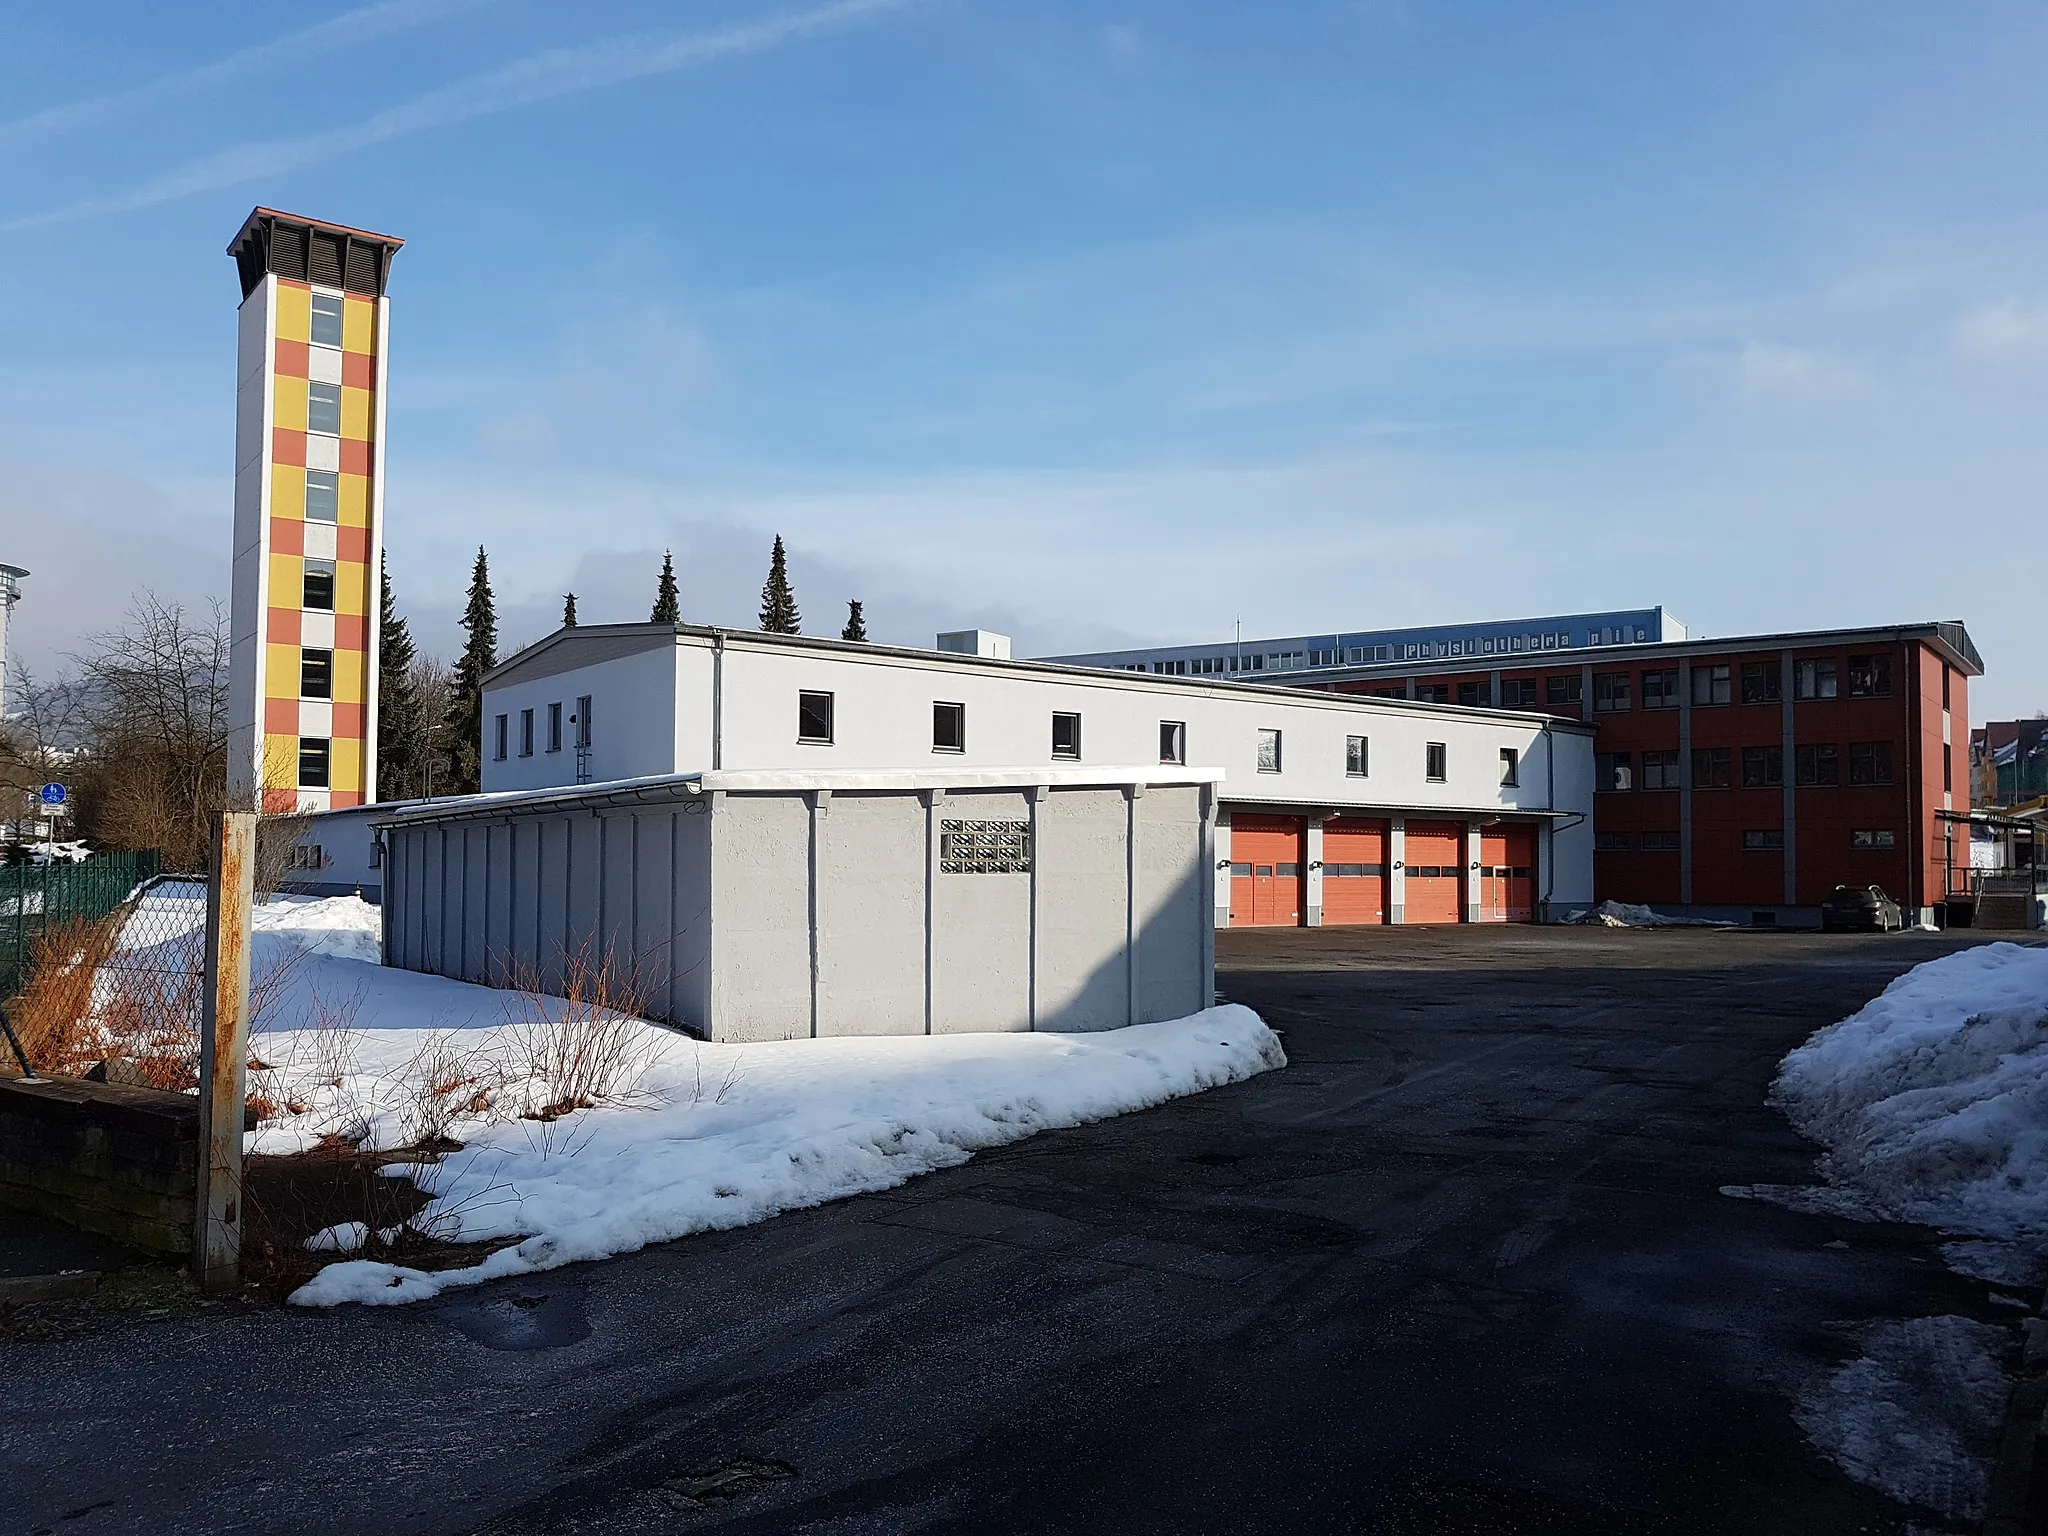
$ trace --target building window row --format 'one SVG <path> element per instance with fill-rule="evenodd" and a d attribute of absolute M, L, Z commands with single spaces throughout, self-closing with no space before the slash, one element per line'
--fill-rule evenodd
<path fill-rule="evenodd" d="M 1624 852 L 1638 846 L 1645 852 L 1678 852 L 1681 848 L 1681 835 L 1677 830 L 1662 829 L 1641 831 L 1638 844 L 1635 835 L 1625 831 L 1600 832 L 1595 835 L 1595 852 Z M 1782 852 L 1785 846 L 1785 834 L 1782 828 L 1745 829 L 1740 836 L 1743 851 Z M 1887 829 L 1853 830 L 1850 835 L 1850 849 L 1860 851 L 1893 849 L 1896 845 L 1894 832 Z"/>
<path fill-rule="evenodd" d="M 1848 744 L 1848 784 L 1859 788 L 1893 784 L 1892 743 L 1863 742 Z M 1798 744 L 1794 754 L 1795 787 L 1825 787 L 1839 784 L 1840 755 L 1836 743 Z M 1784 753 L 1779 744 L 1740 748 L 1740 785 L 1744 788 L 1770 788 L 1784 785 Z M 1691 788 L 1701 790 L 1733 787 L 1736 764 L 1735 748 L 1701 747 L 1691 752 Z M 1681 790 L 1680 753 L 1674 750 L 1647 750 L 1640 754 L 1642 790 Z M 1637 787 L 1636 753 L 1596 753 L 1596 789 L 1603 792 L 1624 792 Z"/>
<path fill-rule="evenodd" d="M 1849 655 L 1845 668 L 1834 658 L 1796 660 L 1791 668 L 1793 696 L 1798 702 L 1888 696 L 1893 692 L 1891 657 L 1885 654 Z M 1783 702 L 1786 679 L 1784 666 L 1778 659 L 1740 664 L 1700 664 L 1690 667 L 1690 702 L 1696 707 L 1718 707 L 1738 702 L 1759 705 Z M 1593 677 L 1593 708 L 1596 714 L 1679 708 L 1683 689 L 1678 667 L 1659 667 L 1639 671 L 1596 672 Z M 1494 687 L 1489 680 L 1470 680 L 1453 684 L 1415 680 L 1412 697 L 1422 701 L 1450 702 L 1454 694 L 1459 704 L 1485 706 L 1493 702 Z M 1550 674 L 1541 679 L 1544 704 L 1552 709 L 1582 704 L 1582 674 Z M 1498 686 L 1499 708 L 1529 707 L 1537 704 L 1538 678 L 1502 679 Z M 1847 689 L 1840 685 L 1846 669 Z"/>
<path fill-rule="evenodd" d="M 567 720 L 574 728 L 575 746 L 581 751 L 591 747 L 592 696 L 579 696 Z M 564 702 L 556 701 L 548 704 L 545 710 L 545 752 L 556 753 L 563 749 Z M 536 753 L 536 709 L 524 708 L 518 712 L 518 756 L 528 758 Z M 494 761 L 505 761 L 510 756 L 512 721 L 510 713 L 495 714 L 492 725 Z"/>

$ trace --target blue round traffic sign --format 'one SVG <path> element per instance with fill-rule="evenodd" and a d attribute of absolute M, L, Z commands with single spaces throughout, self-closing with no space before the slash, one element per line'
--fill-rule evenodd
<path fill-rule="evenodd" d="M 65 785 L 49 782 L 41 787 L 40 798 L 43 804 L 53 806 L 65 804 L 67 796 Z"/>

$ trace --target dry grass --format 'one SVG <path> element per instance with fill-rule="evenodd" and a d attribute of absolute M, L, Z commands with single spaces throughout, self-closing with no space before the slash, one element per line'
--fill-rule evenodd
<path fill-rule="evenodd" d="M 7 1013 L 26 1055 L 39 1072 L 77 1076 L 99 1059 L 97 1034 L 92 1023 L 95 988 L 100 968 L 112 951 L 119 932 L 118 917 L 91 922 L 76 918 L 50 927 L 31 941 L 27 986 L 10 1004 Z M 10 1055 L 0 1058 L 0 1073 L 18 1076 L 19 1068 Z"/>

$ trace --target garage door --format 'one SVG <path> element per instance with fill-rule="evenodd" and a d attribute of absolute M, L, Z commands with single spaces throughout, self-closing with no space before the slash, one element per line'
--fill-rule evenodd
<path fill-rule="evenodd" d="M 1409 924 L 1458 923 L 1463 915 L 1464 861 L 1463 852 L 1465 829 L 1461 822 L 1410 821 L 1406 823 L 1404 860 L 1405 890 L 1403 921 Z"/>
<path fill-rule="evenodd" d="M 1325 925 L 1381 924 L 1385 922 L 1388 824 L 1382 820 L 1342 818 L 1324 822 L 1322 902 L 1322 920 Z"/>
<path fill-rule="evenodd" d="M 1302 922 L 1305 825 L 1303 818 L 1233 814 L 1230 832 L 1231 867 L 1230 926 L 1298 925 Z"/>
<path fill-rule="evenodd" d="M 1481 830 L 1481 877 L 1482 909 L 1479 921 L 1527 923 L 1533 921 L 1534 894 L 1535 828 L 1527 825 L 1509 825 Z"/>

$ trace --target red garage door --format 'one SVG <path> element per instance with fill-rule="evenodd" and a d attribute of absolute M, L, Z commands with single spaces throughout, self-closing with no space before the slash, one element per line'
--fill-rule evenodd
<path fill-rule="evenodd" d="M 1230 832 L 1231 869 L 1230 926 L 1298 925 L 1302 921 L 1305 826 L 1303 818 L 1233 814 Z"/>
<path fill-rule="evenodd" d="M 1533 921 L 1535 845 L 1534 827 L 1526 825 L 1509 825 L 1481 830 L 1481 875 L 1482 909 L 1478 921 L 1527 923 Z"/>
<path fill-rule="evenodd" d="M 1387 843 L 1388 824 L 1384 821 L 1342 817 L 1324 822 L 1322 904 L 1322 920 L 1325 925 L 1381 924 L 1385 922 Z"/>
<path fill-rule="evenodd" d="M 1404 862 L 1405 890 L 1403 921 L 1409 924 L 1458 923 L 1463 915 L 1464 864 L 1463 853 L 1465 827 L 1459 822 L 1408 821 L 1406 825 Z"/>

